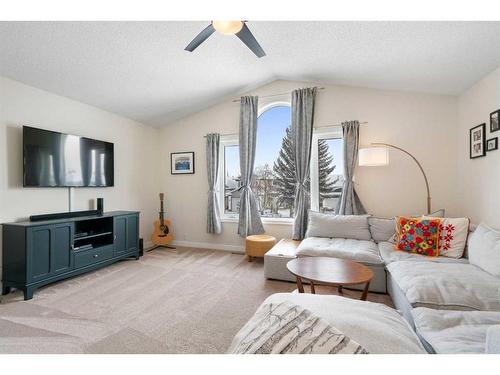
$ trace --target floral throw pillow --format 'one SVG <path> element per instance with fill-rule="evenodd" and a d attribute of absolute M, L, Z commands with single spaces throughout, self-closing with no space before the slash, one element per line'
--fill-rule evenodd
<path fill-rule="evenodd" d="M 398 217 L 396 225 L 397 227 L 397 238 L 395 246 L 397 250 L 428 256 L 439 256 L 439 250 L 440 228 L 441 220 L 436 218 L 430 218 Z"/>

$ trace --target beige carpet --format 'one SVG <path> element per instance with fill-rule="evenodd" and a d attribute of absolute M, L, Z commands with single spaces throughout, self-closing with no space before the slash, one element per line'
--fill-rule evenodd
<path fill-rule="evenodd" d="M 292 283 L 264 280 L 262 261 L 248 263 L 243 255 L 219 251 L 182 248 L 177 250 L 159 249 L 148 253 L 138 261 L 126 260 L 100 270 L 42 288 L 36 292 L 32 300 L 23 302 L 22 293 L 17 291 L 1 298 L 0 311 L 0 353 L 224 353 L 235 334 L 251 316 L 266 297 L 274 293 L 293 291 L 296 285 Z M 389 296 L 370 294 L 369 300 L 390 304 Z M 354 298 L 359 298 L 359 292 L 345 291 Z M 331 289 L 321 288 L 318 292 L 333 293 Z"/>

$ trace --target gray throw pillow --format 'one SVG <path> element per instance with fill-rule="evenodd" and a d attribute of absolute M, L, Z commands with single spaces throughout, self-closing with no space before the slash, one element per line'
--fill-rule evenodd
<path fill-rule="evenodd" d="M 474 265 L 480 268 L 494 276 L 500 277 L 500 232 L 493 229 L 482 223 L 481 223 L 471 235 L 468 248 L 468 256 L 470 264 Z"/>
<path fill-rule="evenodd" d="M 372 237 L 374 241 L 378 242 L 383 241 L 389 241 L 394 235 L 396 231 L 396 223 L 395 218 L 386 218 L 376 217 L 370 216 L 372 217 L 368 217 L 369 229 L 371 233 L 371 237 Z"/>
<path fill-rule="evenodd" d="M 367 215 L 329 215 L 316 212 L 310 210 L 309 217 L 308 228 L 306 234 L 306 238 L 311 237 L 342 238 L 364 240 L 371 240 L 371 236 L 368 224 Z"/>

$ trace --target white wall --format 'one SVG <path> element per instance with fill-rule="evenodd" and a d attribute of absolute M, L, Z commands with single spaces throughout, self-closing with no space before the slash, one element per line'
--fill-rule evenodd
<path fill-rule="evenodd" d="M 15 221 L 26 218 L 33 214 L 50 213 L 68 211 L 68 188 L 22 188 L 22 124 L 114 142 L 115 154 L 115 186 L 108 188 L 79 188 L 75 190 L 75 210 L 89 210 L 90 201 L 98 197 L 104 197 L 105 211 L 118 210 L 141 210 L 140 234 L 147 240 L 151 232 L 153 220 L 157 217 L 157 198 L 160 182 L 158 168 L 159 164 L 158 157 L 159 145 L 158 140 L 159 130 L 78 102 L 31 87 L 12 80 L 0 77 L 0 223 Z"/>
<path fill-rule="evenodd" d="M 469 159 L 469 129 L 482 123 L 486 123 L 487 139 L 500 136 L 500 132 L 490 133 L 489 114 L 494 111 L 500 109 L 500 68 L 498 68 L 460 96 L 458 102 L 459 120 L 456 170 L 457 174 L 457 187 L 461 214 L 471 217 L 472 221 L 478 223 L 482 221 L 500 229 L 500 201 L 499 197 L 500 185 L 500 150 L 488 152 L 485 158 Z"/>
<path fill-rule="evenodd" d="M 329 85 L 317 85 L 327 87 L 318 93 L 315 117 L 315 127 L 321 127 L 337 124 L 344 120 L 368 121 L 368 125 L 362 125 L 360 137 L 361 147 L 377 141 L 396 144 L 413 152 L 423 165 L 429 176 L 434 208 L 446 208 L 450 215 L 456 214 L 454 184 L 456 160 L 457 97 L 420 94 Z M 229 100 L 166 126 L 161 130 L 162 187 L 166 194 L 167 217 L 172 218 L 175 240 L 211 244 L 228 249 L 241 247 L 243 241 L 236 234 L 236 223 L 224 223 L 222 235 L 211 235 L 206 233 L 206 207 L 207 191 L 204 135 L 210 132 L 225 134 L 237 133 L 238 128 L 239 104 Z M 391 150 L 389 166 L 375 168 L 359 167 L 356 179 L 358 192 L 368 211 L 373 214 L 388 216 L 392 215 L 424 213 L 426 208 L 425 185 L 418 169 L 408 157 Z M 192 175 L 170 175 L 170 152 L 195 151 L 196 174 Z M 261 95 L 290 92 L 294 89 L 312 85 L 301 82 L 277 81 L 250 92 L 254 95 Z M 279 238 L 291 236 L 290 225 L 265 225 L 267 232 Z"/>

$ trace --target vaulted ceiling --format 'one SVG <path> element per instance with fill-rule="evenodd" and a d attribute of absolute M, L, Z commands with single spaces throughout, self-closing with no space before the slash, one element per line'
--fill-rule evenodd
<path fill-rule="evenodd" d="M 500 65 L 500 22 L 248 22 L 249 27 L 268 55 L 258 60 L 237 37 L 215 33 L 192 53 L 184 51 L 184 47 L 210 22 L 167 22 L 0 22 L 0 75 L 122 115 L 153 126 L 163 126 L 172 121 L 276 79 L 297 80 L 377 88 L 457 95 Z"/>

